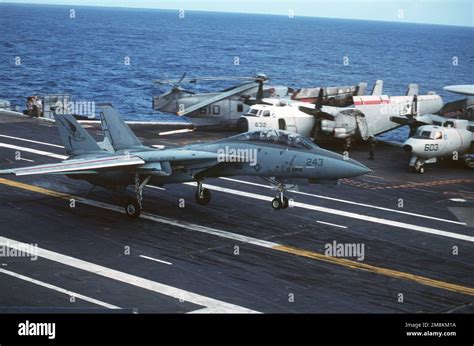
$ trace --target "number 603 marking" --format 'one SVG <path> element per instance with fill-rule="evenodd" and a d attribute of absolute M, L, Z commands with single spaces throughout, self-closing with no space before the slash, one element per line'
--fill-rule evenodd
<path fill-rule="evenodd" d="M 439 149 L 439 145 L 437 144 L 425 144 L 424 151 L 437 151 Z"/>

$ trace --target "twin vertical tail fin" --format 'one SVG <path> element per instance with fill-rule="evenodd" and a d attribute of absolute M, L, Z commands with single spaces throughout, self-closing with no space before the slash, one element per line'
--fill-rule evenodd
<path fill-rule="evenodd" d="M 376 96 L 381 96 L 383 92 L 383 80 L 377 80 L 373 88 L 371 95 Z"/>
<path fill-rule="evenodd" d="M 358 85 L 357 89 L 356 96 L 364 96 L 366 94 L 367 88 L 367 83 L 361 82 Z"/>
<path fill-rule="evenodd" d="M 414 96 L 419 94 L 419 88 L 418 84 L 412 84 L 414 83 L 410 84 L 409 84 L 406 95 L 409 96 Z"/>
<path fill-rule="evenodd" d="M 92 137 L 77 121 L 71 114 L 54 114 L 60 137 L 65 147 L 66 154 L 70 156 L 75 156 L 89 152 L 103 151 Z"/>
<path fill-rule="evenodd" d="M 101 121 L 102 128 L 104 135 L 110 142 L 110 143 L 115 150 L 120 150 L 143 147 L 143 145 L 133 132 L 120 116 L 117 110 L 109 103 L 97 105 Z"/>

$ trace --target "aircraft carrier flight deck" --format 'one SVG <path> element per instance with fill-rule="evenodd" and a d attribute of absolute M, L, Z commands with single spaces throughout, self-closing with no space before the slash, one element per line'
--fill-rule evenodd
<path fill-rule="evenodd" d="M 340 185 L 307 185 L 287 193 L 292 202 L 289 209 L 275 211 L 269 203 L 276 193 L 264 180 L 246 177 L 206 179 L 203 184 L 212 192 L 212 202 L 206 206 L 197 205 L 194 198 L 195 186 L 191 183 L 149 187 L 144 189 L 144 211 L 138 220 L 125 216 L 122 195 L 99 188 L 91 191 L 91 185 L 59 175 L 18 177 L 0 176 L 0 244 L 4 249 L 11 245 L 36 244 L 35 256 L 0 256 L 0 312 L 105 312 L 162 313 L 241 312 L 286 313 L 396 313 L 441 312 L 474 313 L 474 175 L 463 163 L 442 162 L 426 170 L 425 175 L 407 171 L 408 154 L 398 147 L 379 142 L 374 160 L 368 160 L 368 147 L 364 143 L 353 147 L 349 155 L 369 167 L 373 172 L 361 177 L 343 180 Z M 0 120 L 0 169 L 59 162 L 65 154 L 54 123 L 32 118 L 1 115 Z M 158 136 L 159 128 L 140 129 L 135 127 L 134 131 L 145 144 L 170 146 L 225 137 L 228 133 L 206 132 L 182 133 Z M 352 257 L 326 256 L 328 245 L 337 248 L 337 244 L 353 244 L 365 250 Z M 100 127 L 89 124 L 86 129 L 97 139 L 102 137 Z"/>

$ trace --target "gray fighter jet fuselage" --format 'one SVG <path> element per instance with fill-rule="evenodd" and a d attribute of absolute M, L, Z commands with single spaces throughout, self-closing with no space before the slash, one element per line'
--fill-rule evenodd
<path fill-rule="evenodd" d="M 167 184 L 187 182 L 197 182 L 196 201 L 203 206 L 210 202 L 210 192 L 201 184 L 205 178 L 226 176 L 245 175 L 262 177 L 277 186 L 279 193 L 272 201 L 272 207 L 276 210 L 289 207 L 289 200 L 284 195 L 287 180 L 304 179 L 311 183 L 336 183 L 338 179 L 355 177 L 369 172 L 368 168 L 356 161 L 320 148 L 298 134 L 272 130 L 251 132 L 205 144 L 195 144 L 177 148 L 159 149 L 144 146 L 133 133 L 110 104 L 100 105 L 101 124 L 107 145 L 100 146 L 81 126 L 71 115 L 56 115 L 56 121 L 62 141 L 70 158 L 61 163 L 3 170 L 0 174 L 30 175 L 35 174 L 64 174 L 69 177 L 88 181 L 92 184 L 118 191 L 124 191 L 129 186 L 133 186 L 136 197 L 128 202 L 125 209 L 128 216 L 137 217 L 141 214 L 143 188 L 148 184 L 160 186 Z"/>

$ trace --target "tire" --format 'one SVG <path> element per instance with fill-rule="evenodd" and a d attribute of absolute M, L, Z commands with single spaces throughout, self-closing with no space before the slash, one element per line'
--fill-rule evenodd
<path fill-rule="evenodd" d="M 136 199 L 132 199 L 128 201 L 125 207 L 126 214 L 130 217 L 133 218 L 139 218 L 139 217 L 141 213 L 142 209 Z"/>
<path fill-rule="evenodd" d="M 289 207 L 289 199 L 287 197 L 283 197 L 283 203 L 282 208 L 285 209 Z"/>
<path fill-rule="evenodd" d="M 424 172 L 424 164 L 423 164 L 419 161 L 415 162 L 415 163 L 413 167 L 414 172 L 419 174 L 423 174 Z"/>
<path fill-rule="evenodd" d="M 276 210 L 280 210 L 283 206 L 281 200 L 278 198 L 274 198 L 271 203 L 273 209 Z"/>
<path fill-rule="evenodd" d="M 204 206 L 205 205 L 209 204 L 209 203 L 211 199 L 211 194 L 209 190 L 204 188 L 204 190 L 203 188 L 200 195 L 199 192 L 196 192 L 196 195 L 195 195 L 197 203 Z"/>

